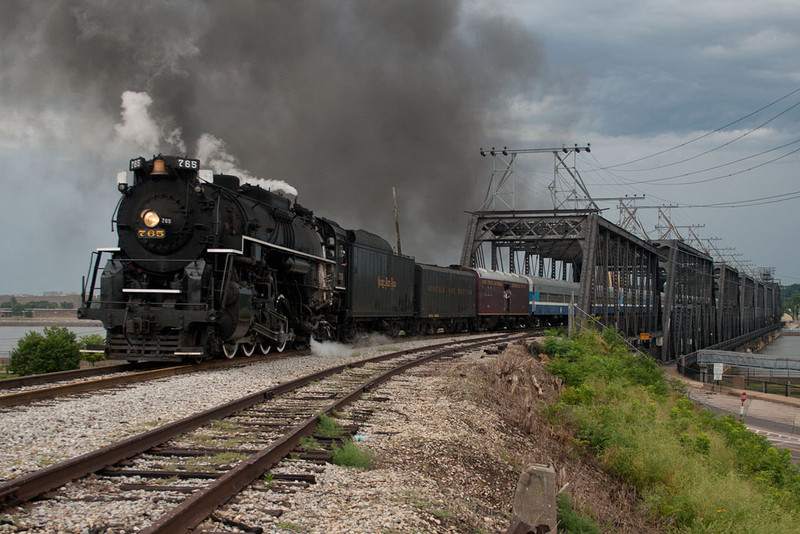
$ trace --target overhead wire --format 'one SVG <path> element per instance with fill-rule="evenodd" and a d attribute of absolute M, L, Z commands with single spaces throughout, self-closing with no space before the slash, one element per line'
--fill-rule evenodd
<path fill-rule="evenodd" d="M 676 214 L 672 212 L 673 208 L 681 208 L 686 207 L 686 205 L 676 201 L 645 193 L 639 188 L 631 188 L 642 193 L 645 197 L 659 201 L 663 203 L 662 210 L 666 212 L 665 216 L 678 227 L 692 227 L 696 228 L 702 226 L 690 221 L 686 220 L 685 214 L 680 211 Z M 594 154 L 592 152 L 585 161 L 592 167 L 600 172 L 601 175 L 611 176 L 615 176 L 614 172 L 602 166 Z M 632 199 L 635 204 L 627 207 L 635 213 L 639 223 L 659 231 L 658 224 L 660 217 L 655 220 L 646 221 L 650 224 L 644 224 L 641 216 L 637 211 L 640 207 L 635 206 L 636 199 Z M 707 248 L 712 256 L 716 256 L 725 261 L 724 254 L 722 254 L 713 246 L 701 244 L 701 248 Z M 619 185 L 629 188 L 630 184 L 624 184 L 610 183 L 606 182 L 605 184 L 594 184 L 596 185 L 612 187 L 616 190 Z M 683 239 L 687 239 L 686 235 L 680 234 Z M 762 201 L 768 201 L 768 199 L 758 199 Z M 619 199 L 624 201 L 624 196 Z M 649 209 L 654 206 L 648 206 Z"/>
<path fill-rule="evenodd" d="M 797 88 L 768 104 L 736 120 L 719 127 L 714 130 L 698 136 L 680 144 L 667 149 L 663 150 L 625 162 L 604 167 L 607 169 L 614 169 L 649 159 L 684 147 L 690 144 L 726 129 L 753 116 L 770 107 L 800 92 L 800 88 Z M 799 104 L 796 104 L 788 109 L 791 109 Z M 787 111 L 786 109 L 781 115 Z"/>
<path fill-rule="evenodd" d="M 688 162 L 728 146 L 754 132 L 757 131 L 800 105 L 800 101 L 770 118 L 766 121 L 738 136 L 722 144 L 690 157 L 682 160 L 654 167 L 641 169 L 617 169 L 618 172 L 641 172 L 661 169 Z M 705 171 L 696 171 L 700 173 Z"/>
<path fill-rule="evenodd" d="M 767 161 L 758 164 L 751 167 L 727 174 L 704 179 L 682 182 L 675 182 L 667 184 L 661 183 L 662 182 L 699 174 L 731 165 L 778 150 L 782 149 L 795 144 L 800 143 L 800 139 L 786 144 L 763 151 L 759 153 L 737 159 L 733 161 L 721 164 L 701 170 L 689 172 L 682 174 L 648 180 L 632 181 L 626 181 L 618 185 L 651 184 L 662 186 L 681 185 L 691 185 L 710 182 L 734 176 L 748 172 L 775 162 L 798 152 L 800 152 L 800 148 L 796 149 Z"/>

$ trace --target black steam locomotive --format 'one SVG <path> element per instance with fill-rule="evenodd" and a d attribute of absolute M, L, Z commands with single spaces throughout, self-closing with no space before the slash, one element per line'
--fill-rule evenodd
<path fill-rule="evenodd" d="M 201 172 L 199 160 L 160 155 L 148 161 L 141 157 L 130 161 L 133 183 L 128 183 L 126 172 L 117 176 L 121 197 L 115 216 L 119 247 L 94 251 L 88 277 L 84 279 L 79 317 L 102 321 L 107 331 L 106 357 L 134 361 L 165 361 L 198 360 L 283 350 L 290 344 L 306 345 L 313 339 L 349 340 L 362 331 L 424 333 L 525 325 L 534 319 L 534 295 L 575 291 L 573 287 L 539 291 L 530 277 L 479 270 L 435 267 L 416 263 L 412 258 L 396 254 L 384 239 L 363 230 L 344 230 L 336 222 L 319 217 L 281 194 L 243 183 L 235 176 Z M 563 297 L 557 309 L 548 314 L 566 314 Z"/>

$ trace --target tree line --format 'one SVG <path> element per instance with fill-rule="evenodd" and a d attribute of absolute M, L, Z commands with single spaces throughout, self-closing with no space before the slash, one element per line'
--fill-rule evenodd
<path fill-rule="evenodd" d="M 43 300 L 33 301 L 23 304 L 17 301 L 16 297 L 11 297 L 10 300 L 0 303 L 0 308 L 11 310 L 11 315 L 16 317 L 29 316 L 31 315 L 30 309 L 73 309 L 74 307 L 73 303 L 64 301 L 59 303 L 47 300 Z"/>
<path fill-rule="evenodd" d="M 793 319 L 797 319 L 800 314 L 800 284 L 793 284 L 788 286 L 782 286 L 781 289 L 783 308 L 791 315 Z"/>

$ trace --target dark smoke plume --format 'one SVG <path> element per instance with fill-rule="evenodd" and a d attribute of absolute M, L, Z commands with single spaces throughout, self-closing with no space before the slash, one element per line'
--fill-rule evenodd
<path fill-rule="evenodd" d="M 362 227 L 380 234 L 393 243 L 392 186 L 397 186 L 404 251 L 423 261 L 457 263 L 468 211 L 481 205 L 488 177 L 477 148 L 496 139 L 496 130 L 508 120 L 509 102 L 520 95 L 531 97 L 541 73 L 540 46 L 533 35 L 508 17 L 475 11 L 474 6 L 454 0 L 308 1 L 154 1 L 136 2 L 19 0 L 6 3 L 0 26 L 0 95 L 30 119 L 39 136 L 52 129 L 39 112 L 42 107 L 68 110 L 83 119 L 75 124 L 108 132 L 120 154 L 121 95 L 127 91 L 150 96 L 149 113 L 161 139 L 159 146 L 128 146 L 139 151 L 197 153 L 197 141 L 206 133 L 224 141 L 226 150 L 254 176 L 287 181 L 299 191 L 299 203 L 348 227 Z M 80 142 L 76 134 L 74 150 L 102 152 L 106 147 Z M 126 153 L 116 167 L 124 167 L 128 158 L 150 153 Z"/>

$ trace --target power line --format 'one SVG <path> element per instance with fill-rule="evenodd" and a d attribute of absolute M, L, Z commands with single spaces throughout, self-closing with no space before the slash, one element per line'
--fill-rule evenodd
<path fill-rule="evenodd" d="M 709 204 L 677 204 L 677 207 L 690 208 L 720 208 L 724 207 L 733 208 L 754 206 L 782 202 L 795 199 L 800 197 L 800 190 L 792 192 L 752 199 Z"/>
<path fill-rule="evenodd" d="M 680 161 L 670 163 L 655 167 L 643 169 L 618 169 L 618 172 L 641 172 L 660 169 L 688 162 L 715 151 L 723 148 L 735 142 L 760 129 L 795 108 L 800 106 L 800 102 L 798 102 L 754 128 L 749 130 L 735 138 L 728 141 L 720 145 Z M 705 171 L 696 171 L 700 173 Z"/>
<path fill-rule="evenodd" d="M 645 156 L 633 160 L 605 167 L 603 169 L 612 169 L 628 165 L 667 153 L 684 147 L 692 143 L 714 134 L 755 115 L 779 102 L 788 98 L 799 92 L 800 88 L 798 88 L 766 105 L 738 119 L 716 129 L 696 137 L 685 142 L 667 149 Z"/>
<path fill-rule="evenodd" d="M 706 172 L 745 161 L 795 144 L 800 143 L 800 139 L 792 142 L 726 163 L 700 170 L 672 176 L 648 180 L 632 181 L 627 181 L 616 185 L 652 184 L 662 186 L 687 185 L 692 185 L 714 181 L 734 176 L 748 172 L 775 162 L 798 152 L 800 152 L 800 148 L 791 151 L 787 153 L 748 168 L 727 174 L 704 179 L 681 182 L 676 182 L 665 184 L 660 182 L 682 178 Z"/>

